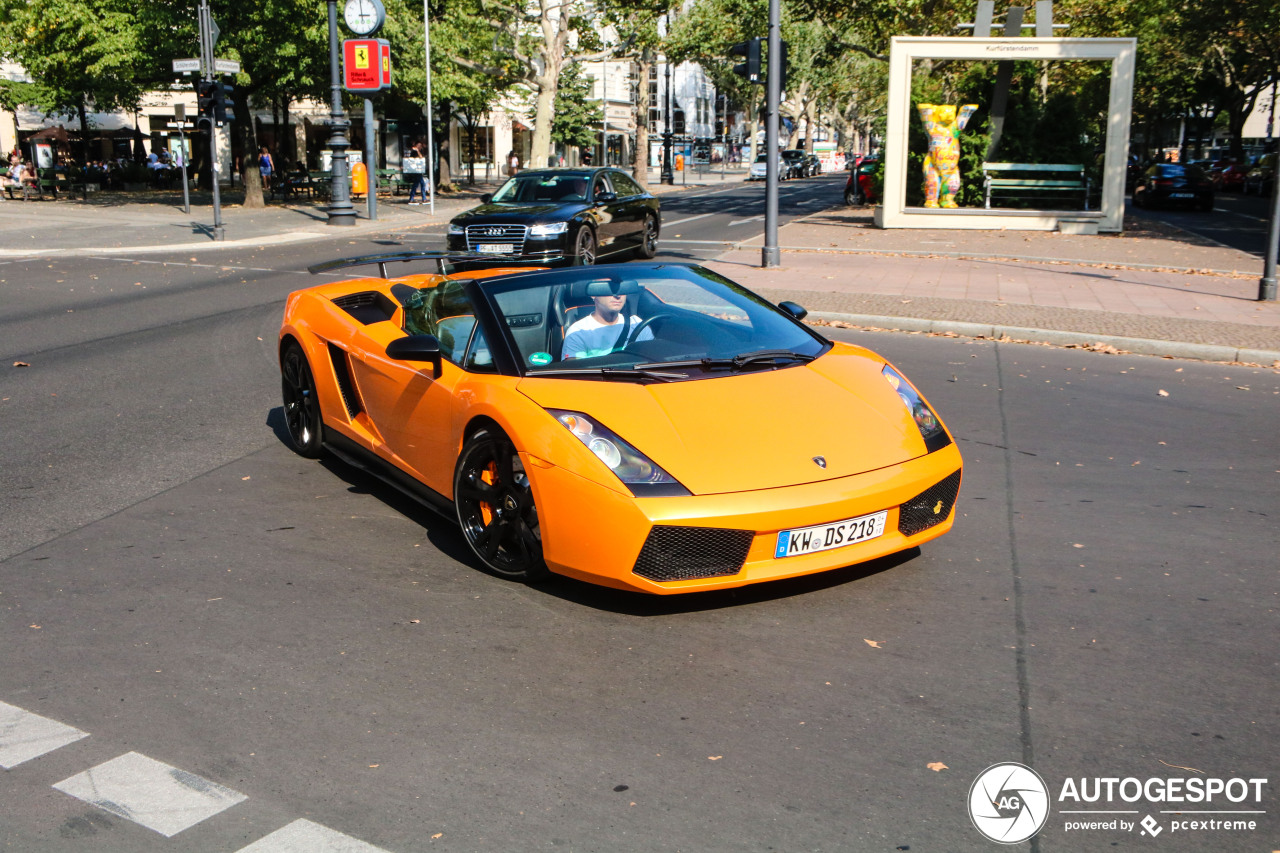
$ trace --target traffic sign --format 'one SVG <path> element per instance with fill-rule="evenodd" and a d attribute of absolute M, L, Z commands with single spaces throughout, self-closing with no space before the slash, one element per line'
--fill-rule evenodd
<path fill-rule="evenodd" d="M 194 125 L 189 122 L 181 121 L 183 122 L 167 122 L 166 125 L 168 128 L 181 129 L 188 129 L 193 127 Z"/>
<path fill-rule="evenodd" d="M 215 72 L 219 73 L 238 74 L 241 69 L 240 61 L 227 59 L 214 59 Z"/>
<path fill-rule="evenodd" d="M 197 58 L 184 58 L 182 59 L 176 59 L 172 60 L 173 71 L 176 73 L 197 72 L 200 70 L 200 60 Z"/>

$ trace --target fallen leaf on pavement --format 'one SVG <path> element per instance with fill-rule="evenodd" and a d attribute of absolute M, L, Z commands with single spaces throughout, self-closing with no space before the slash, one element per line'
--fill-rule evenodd
<path fill-rule="evenodd" d="M 29 363 L 21 361 L 15 361 L 13 364 L 14 367 L 29 367 L 30 365 Z"/>
<path fill-rule="evenodd" d="M 1162 397 L 1166 397 L 1170 396 L 1168 392 L 1162 389 L 1158 390 L 1158 395 Z"/>
<path fill-rule="evenodd" d="M 938 772 L 945 769 L 949 769 L 948 766 L 941 762 L 929 762 L 926 766 L 933 771 Z"/>
<path fill-rule="evenodd" d="M 720 756 L 719 755 L 715 756 L 710 756 L 709 755 L 708 760 L 714 761 L 719 760 L 724 756 Z"/>
<path fill-rule="evenodd" d="M 870 646 L 874 648 L 881 648 L 881 643 L 885 641 L 875 641 L 864 638 L 864 642 Z"/>

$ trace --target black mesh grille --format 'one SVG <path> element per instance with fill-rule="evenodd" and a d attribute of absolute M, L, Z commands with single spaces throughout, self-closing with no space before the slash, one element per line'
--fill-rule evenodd
<path fill-rule="evenodd" d="M 962 472 L 958 470 L 951 475 L 900 506 L 900 514 L 898 528 L 903 535 L 910 536 L 918 533 L 946 520 L 956 499 Z"/>
<path fill-rule="evenodd" d="M 361 401 L 355 390 L 350 373 L 347 352 L 331 343 L 328 346 L 334 370 L 334 375 L 350 418 L 353 418 L 362 411 Z"/>
<path fill-rule="evenodd" d="M 754 535 L 754 531 L 729 529 L 669 526 L 656 526 L 651 529 L 634 567 L 634 573 L 654 581 L 674 581 L 733 575 L 740 571 L 750 548 Z"/>

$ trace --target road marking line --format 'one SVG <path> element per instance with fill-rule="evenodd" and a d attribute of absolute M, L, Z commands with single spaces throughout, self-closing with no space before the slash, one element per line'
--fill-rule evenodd
<path fill-rule="evenodd" d="M 387 853 L 383 849 L 307 820 L 299 819 L 240 850 L 236 853 Z"/>
<path fill-rule="evenodd" d="M 57 790 L 170 837 L 247 799 L 245 795 L 195 775 L 134 752 L 130 752 L 53 785 Z"/>
<path fill-rule="evenodd" d="M 86 732 L 8 704 L 0 702 L 0 767 L 7 770 L 27 761 L 89 736 Z"/>
<path fill-rule="evenodd" d="M 766 217 L 761 215 L 741 220 L 729 221 L 728 226 L 730 227 L 746 223 L 764 221 Z"/>
<path fill-rule="evenodd" d="M 666 222 L 662 225 L 667 228 L 717 215 L 719 213 L 706 213 L 708 214 L 697 215 L 683 219 Z"/>

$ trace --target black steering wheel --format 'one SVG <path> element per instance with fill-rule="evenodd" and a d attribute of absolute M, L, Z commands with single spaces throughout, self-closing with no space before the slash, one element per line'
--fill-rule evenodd
<path fill-rule="evenodd" d="M 631 344 L 637 341 L 641 332 L 658 320 L 671 318 L 673 315 L 666 313 L 658 313 L 644 319 L 632 329 L 627 338 L 619 349 L 624 349 Z"/>

